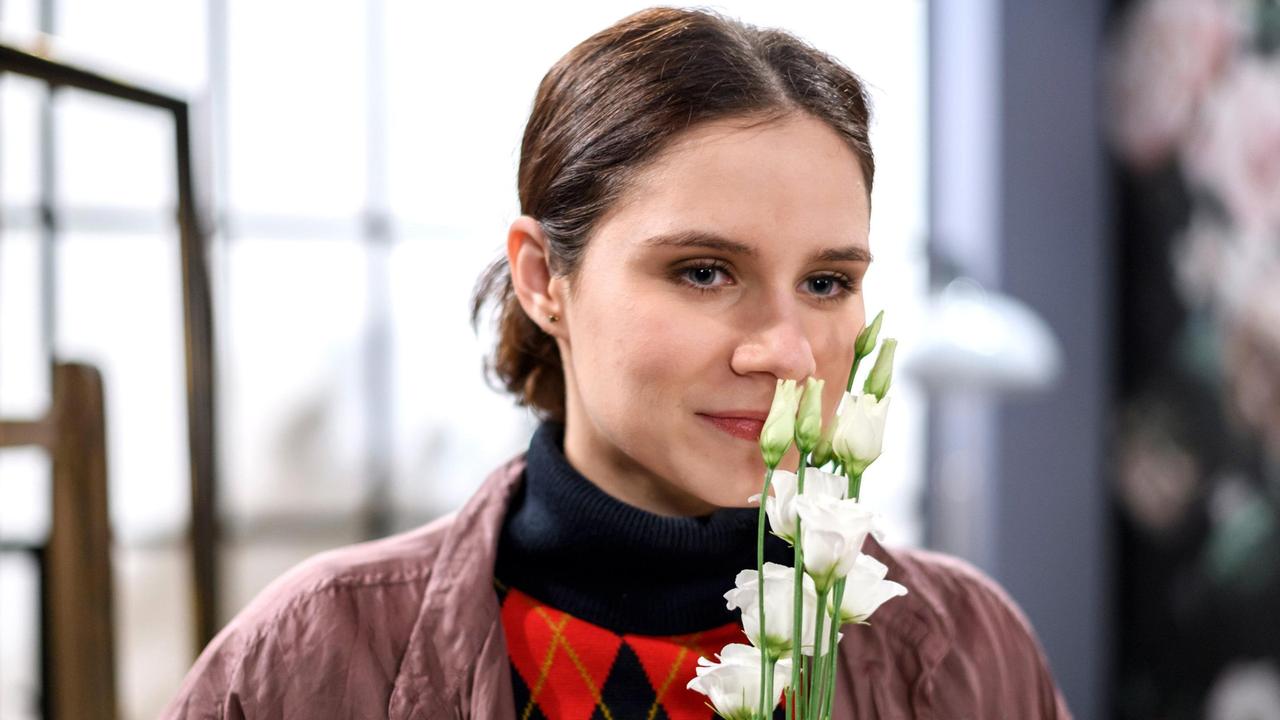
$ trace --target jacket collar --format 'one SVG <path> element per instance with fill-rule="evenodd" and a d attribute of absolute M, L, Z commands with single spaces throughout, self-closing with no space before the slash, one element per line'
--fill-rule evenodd
<path fill-rule="evenodd" d="M 482 676 L 486 687 L 500 687 L 499 707 L 489 707 L 488 717 L 514 716 L 509 666 L 493 578 L 497 549 L 504 518 L 527 463 L 524 451 L 493 471 L 463 508 L 444 519 L 446 535 L 434 557 L 433 566 L 388 707 L 393 718 L 468 717 L 476 699 L 470 696 Z M 953 630 L 938 590 L 915 569 L 918 563 L 900 561 L 899 551 L 891 552 L 870 536 L 863 550 L 888 566 L 888 577 L 909 587 L 908 594 L 878 609 L 875 624 L 892 629 L 891 636 L 917 654 L 924 674 L 930 673 L 950 649 Z"/>
<path fill-rule="evenodd" d="M 435 555 L 419 613 L 411 632 L 407 652 L 396 680 L 389 708 L 393 717 L 415 718 L 462 717 L 469 713 L 474 673 L 509 673 L 507 666 L 475 667 L 477 659 L 500 625 L 499 607 L 492 581 L 499 536 L 506 511 L 526 465 L 524 452 L 494 470 L 469 501 L 453 515 L 446 517 L 445 537 Z M 505 641 L 484 655 L 506 661 Z"/>

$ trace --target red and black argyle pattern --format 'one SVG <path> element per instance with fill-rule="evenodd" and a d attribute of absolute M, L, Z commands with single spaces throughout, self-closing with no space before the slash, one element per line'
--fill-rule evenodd
<path fill-rule="evenodd" d="M 727 643 L 748 642 L 738 622 L 697 633 L 672 636 L 620 635 L 551 607 L 517 590 L 498 585 L 502 618 L 509 651 L 515 695 L 516 716 L 522 720 L 696 720 L 708 720 L 715 717 L 705 696 L 685 688 L 694 675 L 699 655 L 711 658 Z"/>

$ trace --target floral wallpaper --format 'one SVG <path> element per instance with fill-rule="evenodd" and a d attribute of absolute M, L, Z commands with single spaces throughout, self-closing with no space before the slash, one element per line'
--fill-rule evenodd
<path fill-rule="evenodd" d="M 1130 719 L 1280 720 L 1280 0 L 1144 0 L 1117 3 L 1104 70 L 1108 95 L 1106 123 L 1116 162 L 1119 325 L 1114 482 L 1118 589 L 1114 717 Z"/>

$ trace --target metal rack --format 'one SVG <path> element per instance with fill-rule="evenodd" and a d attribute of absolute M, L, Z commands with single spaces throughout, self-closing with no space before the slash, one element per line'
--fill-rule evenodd
<path fill-rule="evenodd" d="M 35 420 L 0 420 L 0 447 L 38 446 L 50 454 L 53 470 L 52 524 L 47 544 L 36 546 L 5 545 L 2 551 L 31 553 L 40 566 L 42 679 L 45 718 L 115 718 L 116 708 L 107 504 L 106 427 L 101 376 L 88 365 L 62 363 L 52 360 L 53 403 L 45 417 Z M 166 111 L 173 120 L 181 265 L 191 503 L 189 535 L 192 566 L 194 649 L 196 653 L 217 633 L 217 547 L 215 420 L 215 383 L 211 297 L 206 258 L 206 236 L 200 225 L 194 194 L 189 109 L 186 101 L 63 63 L 43 54 L 0 44 L 0 76 L 9 72 L 47 83 L 51 91 L 66 87 Z M 46 202 L 43 215 L 47 230 L 54 227 L 52 206 Z"/>

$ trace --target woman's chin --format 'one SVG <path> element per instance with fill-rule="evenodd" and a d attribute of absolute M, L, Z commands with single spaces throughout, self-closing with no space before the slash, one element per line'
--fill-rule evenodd
<path fill-rule="evenodd" d="M 757 446 L 751 446 L 741 450 L 731 438 L 729 443 L 721 442 L 701 453 L 703 461 L 689 479 L 694 481 L 712 478 L 718 479 L 716 487 L 703 487 L 707 491 L 696 493 L 709 503 L 718 507 L 731 508 L 757 507 L 756 503 L 747 499 L 762 492 L 764 477 L 764 465 Z"/>

